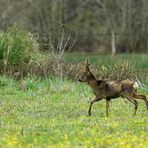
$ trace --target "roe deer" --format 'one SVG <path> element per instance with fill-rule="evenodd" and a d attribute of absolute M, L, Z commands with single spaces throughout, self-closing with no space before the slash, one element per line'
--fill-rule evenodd
<path fill-rule="evenodd" d="M 136 90 L 138 86 L 137 82 L 132 81 L 128 79 L 126 80 L 113 80 L 109 81 L 105 80 L 96 80 L 95 76 L 94 76 L 90 70 L 88 60 L 86 62 L 85 69 L 84 73 L 82 75 L 79 80 L 81 82 L 87 82 L 90 87 L 92 88 L 95 95 L 96 96 L 94 100 L 92 102 L 91 100 L 90 106 L 88 112 L 89 116 L 91 116 L 91 110 L 92 104 L 99 101 L 103 99 L 106 99 L 106 116 L 108 116 L 109 106 L 109 104 L 111 100 L 112 99 L 120 97 L 125 98 L 133 104 L 134 104 L 135 108 L 134 113 L 135 116 L 138 107 L 138 103 L 136 99 L 140 99 L 144 100 L 148 111 L 148 100 L 147 100 L 145 95 L 141 95 L 137 94 L 137 90 Z"/>

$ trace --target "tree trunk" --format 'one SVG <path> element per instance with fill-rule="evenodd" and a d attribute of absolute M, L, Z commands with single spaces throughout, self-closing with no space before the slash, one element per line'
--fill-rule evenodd
<path fill-rule="evenodd" d="M 111 32 L 111 54 L 113 57 L 116 53 L 115 39 L 115 34 L 113 30 Z"/>

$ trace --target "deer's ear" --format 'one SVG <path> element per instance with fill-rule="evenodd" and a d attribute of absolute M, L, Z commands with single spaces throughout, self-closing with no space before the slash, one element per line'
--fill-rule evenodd
<path fill-rule="evenodd" d="M 91 72 L 90 71 L 89 64 L 90 66 L 88 59 L 84 62 L 86 62 L 85 71 L 87 73 Z"/>
<path fill-rule="evenodd" d="M 85 62 L 88 67 L 90 64 L 88 59 L 86 59 Z"/>
<path fill-rule="evenodd" d="M 85 72 L 88 74 L 90 71 L 89 66 L 85 66 Z"/>

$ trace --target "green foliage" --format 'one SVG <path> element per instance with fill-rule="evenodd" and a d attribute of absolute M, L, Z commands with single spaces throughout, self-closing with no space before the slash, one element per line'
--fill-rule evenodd
<path fill-rule="evenodd" d="M 30 33 L 25 29 L 24 28 L 17 25 L 14 25 L 10 27 L 5 31 L 7 32 L 0 32 L 0 59 L 1 63 L 5 66 L 9 65 L 16 66 L 20 65 L 24 62 L 29 62 L 33 56 L 34 53 L 37 52 L 38 45 L 35 39 L 34 39 L 32 34 Z"/>
<path fill-rule="evenodd" d="M 92 92 L 87 85 L 69 81 L 66 80 L 62 81 L 59 79 L 54 77 L 43 80 L 29 77 L 24 80 L 29 82 L 29 90 L 22 90 L 17 87 L 11 87 L 9 84 L 0 89 L 0 112 L 1 116 L 0 121 L 1 132 L 0 141 L 0 147 L 116 147 L 121 147 L 147 148 L 148 144 L 148 134 L 147 130 L 148 120 L 146 107 L 143 101 L 139 101 L 139 108 L 135 117 L 131 116 L 134 110 L 134 106 L 130 103 L 120 98 L 112 101 L 108 118 L 105 117 L 105 101 L 102 101 L 93 105 L 92 110 L 92 116 L 88 117 L 88 109 L 90 102 L 89 98 L 93 98 L 94 96 Z M 6 84 L 13 80 L 1 77 Z M 138 89 L 143 94 L 148 95 L 148 93 Z M 14 82 L 15 86 L 18 86 L 18 82 Z"/>

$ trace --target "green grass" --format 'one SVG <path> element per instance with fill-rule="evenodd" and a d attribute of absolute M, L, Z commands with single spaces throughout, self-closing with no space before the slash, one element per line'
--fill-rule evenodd
<path fill-rule="evenodd" d="M 0 136 L 0 147 L 25 147 L 23 148 L 30 147 L 104 147 L 102 148 L 111 147 L 128 147 L 126 148 L 137 147 L 148 148 L 148 112 L 143 101 L 140 101 L 138 111 L 135 117 L 132 116 L 135 107 L 128 101 L 121 99 L 117 99 L 112 101 L 108 119 L 105 116 L 105 101 L 102 101 L 93 105 L 92 110 L 92 115 L 90 118 L 87 112 L 89 107 L 90 101 L 94 96 L 91 90 L 87 85 L 66 80 L 61 81 L 60 79 L 56 78 L 41 80 L 34 78 L 30 78 L 24 79 L 28 86 L 28 90 L 20 90 L 20 82 L 4 77 L 0 77 Z M 139 92 L 148 96 L 148 92 L 138 89 Z"/>

